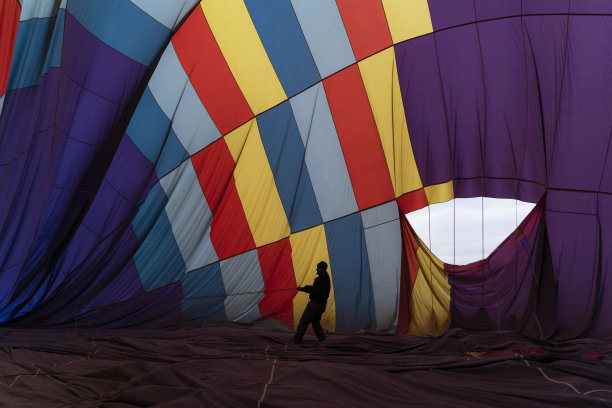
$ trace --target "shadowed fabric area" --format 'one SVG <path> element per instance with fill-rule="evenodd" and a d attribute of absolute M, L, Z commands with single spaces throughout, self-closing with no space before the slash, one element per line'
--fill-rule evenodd
<path fill-rule="evenodd" d="M 164 407 L 187 406 L 225 407 L 399 406 L 436 407 L 466 406 L 475 407 L 583 407 L 609 407 L 612 403 L 612 340 L 535 341 L 507 332 L 468 332 L 454 328 L 439 338 L 428 338 L 367 333 L 358 335 L 329 335 L 327 343 L 319 344 L 312 333 L 307 333 L 302 345 L 291 344 L 292 332 L 268 325 L 259 328 L 221 327 L 188 328 L 171 331 L 122 330 L 66 328 L 56 329 L 0 329 L 0 406 L 19 407 Z"/>

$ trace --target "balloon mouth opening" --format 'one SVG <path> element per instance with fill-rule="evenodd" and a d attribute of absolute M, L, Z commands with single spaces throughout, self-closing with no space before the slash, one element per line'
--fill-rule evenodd
<path fill-rule="evenodd" d="M 464 265 L 485 259 L 509 236 L 516 230 L 521 223 L 533 210 L 536 204 L 514 199 L 503 199 L 484 197 L 475 197 L 471 198 L 457 198 L 446 202 L 433 204 L 406 214 L 407 219 L 419 238 L 438 259 L 446 264 L 459 265 Z"/>

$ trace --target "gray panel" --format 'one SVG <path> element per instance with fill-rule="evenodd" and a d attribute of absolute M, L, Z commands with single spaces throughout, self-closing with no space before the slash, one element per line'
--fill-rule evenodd
<path fill-rule="evenodd" d="M 388 222 L 392 220 L 397 220 L 399 216 L 399 211 L 397 203 L 395 201 L 391 201 L 361 213 L 363 222 L 364 228 L 368 228 Z"/>
<path fill-rule="evenodd" d="M 185 15 L 190 12 L 193 8 L 200 0 L 146 0 L 132 0 L 130 1 L 150 16 L 168 28 L 174 30 L 182 21 Z"/>
<path fill-rule="evenodd" d="M 150 80 L 148 85 L 152 94 L 160 107 L 169 119 L 173 117 L 184 89 L 189 80 L 179 60 L 171 42 L 169 44 L 162 55 L 158 64 Z"/>
<path fill-rule="evenodd" d="M 251 251 L 238 255 L 220 262 L 220 269 L 227 296 L 224 304 L 227 320 L 242 323 L 251 323 L 257 320 L 261 317 L 259 310 L 258 303 L 264 296 L 264 283 L 259 261 L 257 250 L 251 250 Z"/>
<path fill-rule="evenodd" d="M 0 114 L 2 113 L 2 109 L 4 101 L 5 96 L 3 94 L 0 98 Z"/>
<path fill-rule="evenodd" d="M 23 0 L 21 3 L 21 8 L 20 21 L 24 21 L 36 18 L 45 18 L 53 16 L 57 14 L 60 8 L 66 9 L 66 0 L 46 0 L 42 1 L 38 0 Z"/>
<path fill-rule="evenodd" d="M 353 189 L 339 141 L 337 135 L 322 83 L 318 84 L 294 97 L 290 101 L 305 148 L 305 160 L 322 217 L 324 222 L 338 218 L 354 212 L 358 211 Z"/>
<path fill-rule="evenodd" d="M 401 232 L 396 203 L 392 202 L 366 210 L 361 213 L 365 236 L 370 268 L 376 318 L 376 330 L 394 330 L 397 325 L 397 314 L 400 292 L 401 264 Z M 393 219 L 390 207 L 394 207 L 395 213 Z"/>
<path fill-rule="evenodd" d="M 331 0 L 291 0 L 295 12 L 322 79 L 354 63 L 355 59 L 345 28 L 335 1 Z"/>
<path fill-rule="evenodd" d="M 187 82 L 179 101 L 174 117 L 171 118 L 173 122 L 172 128 L 185 149 L 191 156 L 221 137 L 222 136 L 203 105 L 191 83 Z"/>
<path fill-rule="evenodd" d="M 166 209 L 177 244 L 185 262 L 188 271 L 200 268 L 218 260 L 217 255 L 210 238 L 210 225 L 212 221 L 212 213 L 206 201 L 191 161 L 187 160 L 181 164 L 178 168 L 159 181 L 169 199 Z"/>

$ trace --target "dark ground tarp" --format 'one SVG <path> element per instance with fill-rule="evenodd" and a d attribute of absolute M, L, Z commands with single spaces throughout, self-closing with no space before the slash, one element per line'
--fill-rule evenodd
<path fill-rule="evenodd" d="M 434 339 L 379 334 L 331 335 L 326 343 L 318 344 L 313 334 L 307 335 L 303 345 L 291 344 L 291 332 L 269 326 L 260 328 L 213 327 L 159 331 L 91 329 L 0 329 L 0 407 L 257 407 L 301 407 L 324 406 L 369 407 L 377 406 L 454 407 L 612 407 L 612 341 L 584 339 L 559 342 L 538 342 L 507 332 L 486 332 L 474 333 L 453 329 L 444 336 Z"/>

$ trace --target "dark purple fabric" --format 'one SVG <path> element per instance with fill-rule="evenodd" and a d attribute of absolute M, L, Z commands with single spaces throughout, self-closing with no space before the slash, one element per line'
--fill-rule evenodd
<path fill-rule="evenodd" d="M 522 4 L 525 0 L 507 0 L 503 1 L 487 0 L 475 0 L 474 2 L 476 10 L 476 16 L 478 21 L 494 19 L 520 15 L 522 10 Z"/>
<path fill-rule="evenodd" d="M 535 270 L 537 258 L 542 251 L 538 246 L 541 235 L 543 203 L 540 203 L 521 224 L 487 259 L 463 266 L 444 265 L 449 274 L 448 280 L 451 287 L 451 308 L 452 324 L 459 327 L 480 330 L 505 330 L 521 332 L 527 324 L 536 305 L 537 291 L 539 283 L 539 271 Z M 526 333 L 543 338 L 543 333 Z"/>
<path fill-rule="evenodd" d="M 0 180 L 3 186 L 3 198 L 0 209 L 4 230 L 0 238 L 0 253 L 4 254 L 0 282 L 6 295 L 0 302 L 2 308 L 0 320 L 6 321 L 10 316 L 20 317 L 34 307 L 38 309 L 38 317 L 50 316 L 46 323 L 59 323 L 100 294 L 117 288 L 112 282 L 129 264 L 137 243 L 131 230 L 130 221 L 148 189 L 156 180 L 152 166 L 129 141 L 119 144 L 150 72 L 149 68 L 130 59 L 98 40 L 67 13 L 62 50 L 62 67 L 50 70 L 37 86 L 13 91 L 6 97 L 0 128 L 3 134 L 0 152 Z M 125 288 L 134 288 L 133 295 L 143 292 L 138 274 L 126 273 L 121 279 Z M 35 109 L 23 111 L 25 105 Z M 108 170 L 112 160 L 117 164 Z"/>
<path fill-rule="evenodd" d="M 433 185 L 446 182 L 452 178 L 452 153 L 450 147 L 450 141 L 446 125 L 445 105 L 442 95 L 441 81 L 438 67 L 434 36 L 428 35 L 399 44 L 395 48 L 397 66 L 401 92 L 404 104 L 407 124 L 417 165 L 424 185 Z"/>
<path fill-rule="evenodd" d="M 468 2 L 445 2 L 439 0 L 429 2 L 434 30 L 442 30 L 395 46 L 400 84 L 413 150 L 424 186 L 453 180 L 455 197 L 481 196 L 518 199 L 535 202 L 545 195 L 546 242 L 550 245 L 550 267 L 555 280 L 556 336 L 565 338 L 583 335 L 604 336 L 612 334 L 612 316 L 601 309 L 610 295 L 610 273 L 606 233 L 611 229 L 612 217 L 601 205 L 612 191 L 611 165 L 612 113 L 612 57 L 610 15 L 588 15 L 588 13 L 612 13 L 612 6 L 596 1 L 581 3 L 566 0 L 517 2 L 471 2 L 480 23 L 463 25 L 468 19 Z M 568 11 L 587 14 L 569 16 Z"/>
<path fill-rule="evenodd" d="M 566 0 L 522 0 L 522 14 L 547 14 L 568 13 L 570 3 L 576 3 L 576 1 Z"/>
<path fill-rule="evenodd" d="M 433 28 L 435 31 L 458 25 L 467 24 L 475 21 L 475 4 L 474 0 L 455 0 L 451 1 L 443 0 L 428 0 L 428 2 Z"/>
<path fill-rule="evenodd" d="M 185 329 L 171 331 L 88 329 L 70 327 L 63 329 L 0 329 L 0 401 L 9 406 L 146 407 L 306 407 L 321 406 L 366 407 L 539 407 L 609 407 L 612 403 L 612 381 L 609 374 L 612 367 L 612 340 L 538 341 L 507 332 L 471 332 L 452 330 L 437 338 L 373 334 L 347 335 L 330 335 L 325 343 L 319 345 L 313 334 L 307 334 L 302 345 L 293 345 L 291 332 L 277 331 L 264 327 L 249 329 L 217 327 Z"/>

